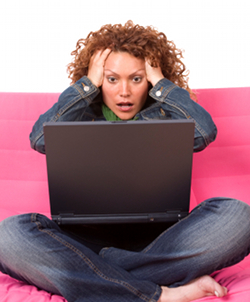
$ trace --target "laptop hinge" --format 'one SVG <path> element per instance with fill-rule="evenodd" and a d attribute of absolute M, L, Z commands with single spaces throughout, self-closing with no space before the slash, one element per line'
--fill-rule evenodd
<path fill-rule="evenodd" d="M 187 216 L 188 212 L 184 212 L 180 210 L 171 210 L 166 212 L 168 213 L 166 214 L 173 215 L 176 217 L 177 215 L 178 220 L 179 220 Z"/>
<path fill-rule="evenodd" d="M 187 213 L 179 210 L 172 210 L 174 211 L 169 210 L 171 211 L 166 211 L 165 214 L 161 213 L 157 214 L 158 213 L 150 214 L 148 216 L 150 222 L 155 222 L 159 221 L 159 222 L 163 221 L 167 219 L 169 221 L 174 220 L 172 221 L 177 221 L 181 219 L 187 215 Z"/>
<path fill-rule="evenodd" d="M 176 215 L 179 217 L 177 218 L 182 218 L 184 213 L 180 210 L 168 210 L 167 213 L 169 214 Z"/>
<path fill-rule="evenodd" d="M 71 213 L 59 213 L 58 215 L 54 216 L 53 215 L 53 219 L 57 224 L 61 224 L 63 219 L 66 218 L 71 218 L 75 216 L 73 212 Z"/>

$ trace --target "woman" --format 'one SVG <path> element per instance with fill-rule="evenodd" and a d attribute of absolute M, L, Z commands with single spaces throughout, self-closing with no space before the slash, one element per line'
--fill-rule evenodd
<path fill-rule="evenodd" d="M 28 214 L 11 217 L 2 222 L 0 226 L 0 268 L 2 272 L 51 292 L 62 295 L 69 301 L 191 301 L 208 295 L 225 296 L 228 291 L 208 275 L 215 271 L 239 262 L 248 254 L 250 242 L 250 207 L 244 203 L 236 200 L 221 198 L 215 198 L 203 202 L 192 211 L 189 216 L 169 228 L 165 225 L 143 226 L 143 233 L 140 225 L 60 227 L 49 219 L 39 214 Z M 209 114 L 200 106 L 190 98 L 191 91 L 188 86 L 184 66 L 180 59 L 181 55 L 173 43 L 168 41 L 165 35 L 150 27 L 135 26 L 130 20 L 125 25 L 103 26 L 99 31 L 89 34 L 85 40 L 79 40 L 74 54 L 74 60 L 68 67 L 72 85 L 61 94 L 58 102 L 37 120 L 33 128 L 30 138 L 32 147 L 41 153 L 45 153 L 43 126 L 44 121 L 56 121 L 123 120 L 174 119 L 187 118 L 195 121 L 194 151 L 200 151 L 215 139 L 216 128 Z"/>

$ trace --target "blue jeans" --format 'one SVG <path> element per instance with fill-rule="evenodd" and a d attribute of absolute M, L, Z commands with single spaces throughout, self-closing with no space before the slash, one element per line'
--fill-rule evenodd
<path fill-rule="evenodd" d="M 64 296 L 70 302 L 77 301 L 110 301 L 115 302 L 142 301 L 155 302 L 159 299 L 161 292 L 161 285 L 175 287 L 185 284 L 198 277 L 234 264 L 242 260 L 250 252 L 250 207 L 246 204 L 237 200 L 221 198 L 214 198 L 206 201 L 197 206 L 188 216 L 165 231 L 150 244 L 139 252 L 125 250 L 111 247 L 102 249 L 98 254 L 60 229 L 56 224 L 44 216 L 37 214 L 27 214 L 10 217 L 0 223 L 0 270 L 13 277 L 51 292 Z"/>

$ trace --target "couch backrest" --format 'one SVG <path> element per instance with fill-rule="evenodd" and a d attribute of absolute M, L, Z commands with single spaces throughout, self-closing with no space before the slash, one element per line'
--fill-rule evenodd
<path fill-rule="evenodd" d="M 250 136 L 249 132 L 250 128 L 250 87 L 245 88 L 232 88 L 210 89 L 203 89 L 198 91 L 198 98 L 199 102 L 212 116 L 218 129 L 218 135 L 216 141 L 203 151 L 194 155 L 192 187 L 195 194 L 196 199 L 198 203 L 208 198 L 219 196 L 230 197 L 242 200 L 250 204 Z"/>
<path fill-rule="evenodd" d="M 0 172 L 0 207 L 13 210 L 18 213 L 27 212 L 34 212 L 48 213 L 49 209 L 46 167 L 45 156 L 39 154 L 30 148 L 29 137 L 32 127 L 37 118 L 48 109 L 57 101 L 59 94 L 55 93 L 0 93 Z"/>
<path fill-rule="evenodd" d="M 228 196 L 244 200 L 250 204 L 250 136 L 248 132 L 250 128 L 250 88 L 231 88 L 227 89 L 209 89 L 197 90 L 199 103 L 211 113 L 218 127 L 218 139 L 204 151 L 194 155 L 192 190 L 192 207 L 206 198 L 217 196 Z M 0 177 L 0 208 L 13 210 L 17 213 L 32 212 L 49 213 L 49 203 L 45 156 L 33 151 L 29 144 L 29 134 L 36 119 L 58 100 L 59 93 L 0 93 Z"/>

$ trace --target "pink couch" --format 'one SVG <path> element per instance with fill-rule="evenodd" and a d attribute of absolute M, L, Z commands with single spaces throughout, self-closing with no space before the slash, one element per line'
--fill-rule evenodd
<path fill-rule="evenodd" d="M 197 91 L 199 103 L 211 113 L 218 128 L 218 135 L 217 140 L 202 152 L 194 155 L 191 202 L 191 208 L 205 199 L 217 196 L 225 196 L 240 199 L 250 204 L 250 137 L 249 133 L 250 127 L 250 88 L 229 88 L 227 89 L 203 89 Z M 29 212 L 40 212 L 49 216 L 49 202 L 46 173 L 45 157 L 30 149 L 28 137 L 34 122 L 40 114 L 46 111 L 58 99 L 59 93 L 0 93 L 0 172 L 0 220 L 14 214 Z M 203 298 L 198 301 L 218 301 L 241 302 L 250 301 L 250 255 L 240 263 L 232 267 L 225 269 L 214 274 L 215 279 L 228 288 L 229 292 L 226 298 L 220 299 L 215 297 Z M 64 298 L 39 290 L 33 286 L 29 286 L 0 273 L 0 301 L 15 302 L 19 301 L 26 302 L 66 302 Z"/>

